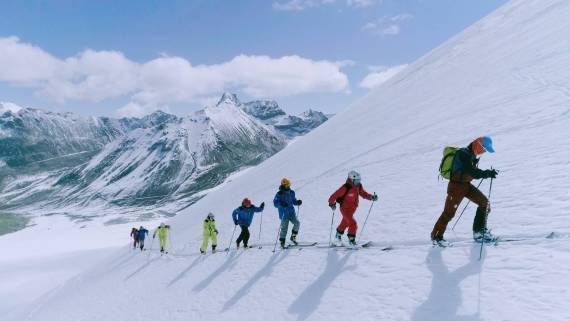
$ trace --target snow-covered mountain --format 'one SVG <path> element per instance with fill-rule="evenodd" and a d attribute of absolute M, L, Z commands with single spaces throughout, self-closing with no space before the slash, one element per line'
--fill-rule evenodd
<path fill-rule="evenodd" d="M 32 174 L 74 166 L 84 162 L 100 151 L 105 145 L 136 127 L 144 126 L 144 122 L 134 119 L 114 119 L 103 117 L 80 117 L 71 113 L 56 113 L 44 111 L 39 109 L 23 108 L 11 103 L 0 103 L 0 164 L 5 165 L 0 167 L 0 188 L 8 178 L 23 174 Z"/>
<path fill-rule="evenodd" d="M 235 95 L 233 95 L 232 101 L 240 106 L 245 111 L 268 125 L 273 126 L 283 134 L 290 138 L 301 136 L 306 134 L 322 124 L 330 118 L 330 117 L 321 112 L 310 109 L 297 116 L 289 115 L 282 110 L 276 101 L 270 100 L 257 100 L 241 104 Z"/>
<path fill-rule="evenodd" d="M 124 247 L 99 265 L 22 310 L 13 320 L 310 320 L 553 320 L 569 320 L 568 264 L 570 260 L 568 206 L 570 143 L 570 68 L 570 18 L 570 2 L 563 0 L 514 0 L 423 57 L 350 108 L 268 160 L 212 192 L 168 223 L 172 226 L 170 254 L 161 257 L 155 250 L 141 254 Z M 230 214 L 245 195 L 257 203 L 271 200 L 282 177 L 290 178 L 298 197 L 302 199 L 300 241 L 328 242 L 332 214 L 327 205 L 328 195 L 343 183 L 348 170 L 360 170 L 366 190 L 379 193 L 380 200 L 373 209 L 365 228 L 363 224 L 370 202 L 362 201 L 355 218 L 360 222 L 359 238 L 374 241 L 379 247 L 358 251 L 311 248 L 271 252 L 278 227 L 277 211 L 269 206 L 254 219 L 252 242 L 263 245 L 262 250 L 233 251 L 204 257 L 197 253 L 202 235 L 202 220 L 209 211 L 216 213 L 220 247 L 227 247 L 234 226 Z M 483 133 L 494 137 L 496 153 L 482 156 L 481 168 L 493 166 L 501 171 L 490 192 L 488 181 L 482 184 L 483 191 L 492 195 L 489 222 L 495 234 L 520 237 L 524 240 L 485 247 L 479 261 L 480 246 L 470 241 L 474 208 L 471 204 L 456 229 L 445 234 L 458 245 L 444 250 L 430 247 L 429 234 L 446 198 L 446 185 L 436 179 L 444 146 L 465 145 Z M 393 251 L 379 251 L 385 245 L 394 245 Z"/>
<path fill-rule="evenodd" d="M 141 206 L 145 205 L 162 206 L 172 202 L 174 210 L 187 206 L 202 196 L 201 192 L 220 184 L 232 173 L 242 168 L 257 164 L 283 148 L 286 144 L 286 138 L 247 114 L 224 97 L 214 106 L 209 106 L 187 117 L 179 117 L 161 112 L 156 112 L 141 119 L 128 119 L 114 120 L 97 118 L 81 119 L 69 114 L 61 115 L 26 109 L 15 115 L 6 113 L 3 119 L 9 118 L 4 127 L 8 128 L 22 119 L 35 125 L 25 124 L 25 128 L 34 129 L 18 135 L 33 140 L 30 131 L 51 138 L 68 149 L 61 148 L 60 155 L 78 154 L 80 149 L 98 152 L 86 162 L 71 169 L 46 172 L 30 177 L 15 179 L 6 183 L 2 195 L 4 209 L 36 208 L 49 209 L 121 206 Z M 50 151 L 55 147 L 44 139 L 37 143 Z M 27 113 L 38 113 L 43 119 L 37 121 Z M 30 144 L 21 143 L 17 146 L 28 151 Z M 10 156 L 18 153 L 12 153 L 7 156 L 7 165 L 12 165 Z M 14 138 L 14 133 L 8 133 L 5 140 Z M 45 122 L 46 114 L 56 120 Z M 74 144 L 78 139 L 83 145 Z M 109 132 L 106 136 L 97 134 Z M 102 213 L 98 209 L 94 215 Z M 70 142 L 66 144 L 66 136 Z"/>

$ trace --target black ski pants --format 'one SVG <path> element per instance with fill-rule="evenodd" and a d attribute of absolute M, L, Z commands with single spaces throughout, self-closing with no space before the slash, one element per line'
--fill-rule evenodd
<path fill-rule="evenodd" d="M 248 226 L 244 225 L 240 225 L 241 231 L 241 232 L 236 241 L 238 245 L 243 241 L 244 246 L 248 247 L 248 243 L 250 236 L 250 234 Z"/>

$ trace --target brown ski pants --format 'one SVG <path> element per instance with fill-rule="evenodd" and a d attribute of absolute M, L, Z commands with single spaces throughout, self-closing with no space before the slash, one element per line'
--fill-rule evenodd
<path fill-rule="evenodd" d="M 448 224 L 452 219 L 454 217 L 458 207 L 463 199 L 467 198 L 478 206 L 473 225 L 473 231 L 478 232 L 486 229 L 487 214 L 491 211 L 487 197 L 479 190 L 469 182 L 456 182 L 450 181 L 448 187 L 445 205 L 443 212 L 435 224 L 431 236 L 432 239 L 442 239 Z"/>

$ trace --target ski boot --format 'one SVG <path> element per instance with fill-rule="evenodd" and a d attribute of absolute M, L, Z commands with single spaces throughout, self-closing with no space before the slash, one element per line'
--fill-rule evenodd
<path fill-rule="evenodd" d="M 280 239 L 279 242 L 280 240 L 280 245 L 282 249 L 285 249 L 286 248 L 285 239 Z"/>
<path fill-rule="evenodd" d="M 296 236 L 296 234 L 292 234 L 290 238 L 290 240 L 294 245 L 298 245 L 298 243 L 296 239 L 297 234 Z"/>
<path fill-rule="evenodd" d="M 492 234 L 490 229 L 484 229 L 482 230 L 477 232 L 473 232 L 473 238 L 475 242 L 480 243 L 491 243 L 496 241 L 497 237 Z"/>
<path fill-rule="evenodd" d="M 355 236 L 349 235 L 348 238 L 349 242 L 349 246 L 353 248 L 357 247 L 356 240 Z"/>
<path fill-rule="evenodd" d="M 200 253 L 203 255 L 207 254 L 206 253 L 204 250 L 200 249 Z"/>
<path fill-rule="evenodd" d="M 216 253 L 216 245 L 212 245 L 212 253 Z"/>
<path fill-rule="evenodd" d="M 434 247 L 436 246 L 443 247 L 447 247 L 451 246 L 451 243 L 446 240 L 442 237 L 432 238 L 432 243 Z"/>
<path fill-rule="evenodd" d="M 236 242 L 236 248 L 239 249 L 240 247 L 240 243 L 238 242 Z"/>
<path fill-rule="evenodd" d="M 332 245 L 335 246 L 343 246 L 342 241 L 341 236 L 342 238 L 342 233 L 340 233 L 337 231 L 336 230 L 336 234 Z"/>

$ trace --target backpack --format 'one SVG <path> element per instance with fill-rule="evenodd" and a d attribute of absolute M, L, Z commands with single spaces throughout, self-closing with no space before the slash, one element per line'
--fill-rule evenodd
<path fill-rule="evenodd" d="M 451 146 L 448 146 L 444 148 L 443 153 L 443 157 L 441 161 L 439 169 L 440 175 L 442 177 L 449 180 L 451 177 L 453 165 L 456 153 L 459 149 L 459 148 Z"/>

